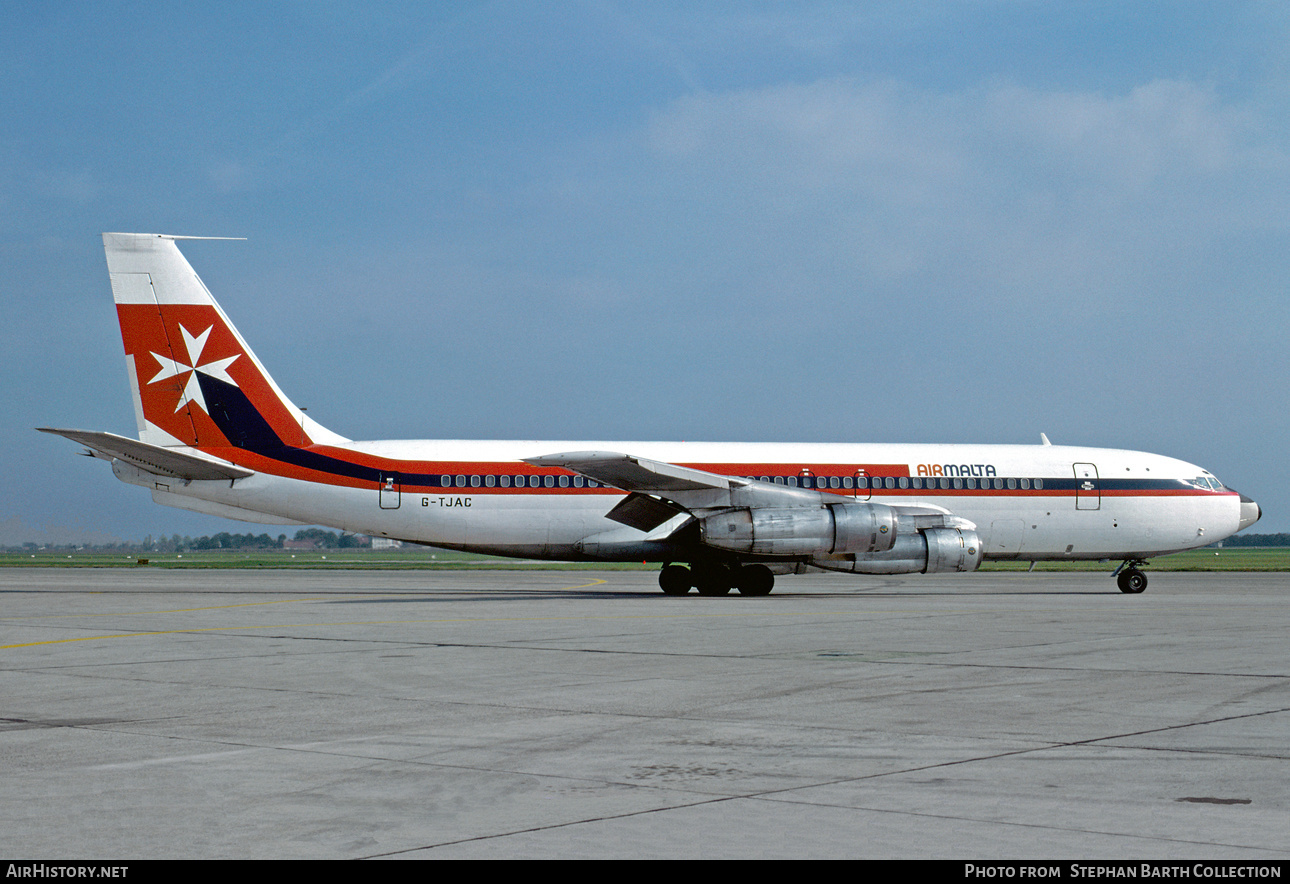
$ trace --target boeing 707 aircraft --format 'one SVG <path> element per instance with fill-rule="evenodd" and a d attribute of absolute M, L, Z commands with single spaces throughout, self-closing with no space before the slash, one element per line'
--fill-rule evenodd
<path fill-rule="evenodd" d="M 109 461 L 118 479 L 148 489 L 157 503 L 249 522 L 316 525 L 464 551 L 548 560 L 660 562 L 660 586 L 666 594 L 769 594 L 776 575 L 816 568 L 862 574 L 968 572 L 987 560 L 1117 560 L 1118 588 L 1129 594 L 1146 589 L 1145 558 L 1209 545 L 1255 523 L 1261 508 L 1195 464 L 1144 452 L 1048 445 L 993 445 L 474 441 L 350 441 L 320 426 L 281 391 L 178 249 L 179 236 L 106 232 L 102 237 L 122 334 L 139 438 L 102 432 L 41 428 L 85 445 L 86 454 Z"/>

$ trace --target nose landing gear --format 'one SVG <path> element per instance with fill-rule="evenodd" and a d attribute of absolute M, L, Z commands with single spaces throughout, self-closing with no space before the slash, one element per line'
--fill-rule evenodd
<path fill-rule="evenodd" d="M 1139 559 L 1129 559 L 1122 563 L 1113 574 L 1116 578 L 1119 589 L 1126 594 L 1140 594 L 1146 589 L 1148 581 L 1146 575 L 1138 566 L 1147 564 L 1147 562 Z"/>

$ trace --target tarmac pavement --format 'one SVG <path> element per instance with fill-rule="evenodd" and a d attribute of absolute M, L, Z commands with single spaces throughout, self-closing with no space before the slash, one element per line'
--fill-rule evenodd
<path fill-rule="evenodd" d="M 771 597 L 666 598 L 651 572 L 525 571 L 185 571 L 140 569 L 0 569 L 0 853 L 11 858 L 707 858 L 792 857 L 1286 860 L 1290 851 L 1290 665 L 1286 574 L 1153 573 L 1145 595 L 1123 595 L 1107 574 L 996 573 L 889 577 L 781 576 Z"/>

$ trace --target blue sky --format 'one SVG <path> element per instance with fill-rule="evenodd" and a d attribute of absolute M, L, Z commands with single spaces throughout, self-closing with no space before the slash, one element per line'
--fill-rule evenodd
<path fill-rule="evenodd" d="M 1290 13 L 1282 3 L 980 2 L 876 3 L 8 3 L 0 14 L 0 337 L 6 405 L 0 418 L 0 543 L 247 530 L 247 526 L 159 507 L 63 441 L 31 431 L 42 425 L 134 432 L 123 361 L 98 233 L 113 230 L 249 237 L 246 243 L 185 243 L 185 253 L 286 392 L 322 423 L 351 438 L 679 439 L 831 441 L 1053 442 L 1149 450 L 1197 462 L 1264 505 L 1259 531 L 1290 531 L 1290 482 L 1284 469 L 1290 245 Z"/>

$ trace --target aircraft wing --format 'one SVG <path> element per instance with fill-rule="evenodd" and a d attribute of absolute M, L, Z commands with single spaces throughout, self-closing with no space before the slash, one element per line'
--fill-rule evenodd
<path fill-rule="evenodd" d="M 589 451 L 547 455 L 523 460 L 533 465 L 547 467 L 562 467 L 608 485 L 630 491 L 689 492 L 728 489 L 734 485 L 748 485 L 750 480 L 732 477 L 613 452 Z"/>
<path fill-rule="evenodd" d="M 201 480 L 236 479 L 254 475 L 254 471 L 195 453 L 155 445 L 110 433 L 56 428 L 36 428 L 42 432 L 59 435 L 86 446 L 88 455 L 110 460 L 118 459 L 154 474 L 188 480 Z"/>
<path fill-rule="evenodd" d="M 848 502 L 847 497 L 833 493 L 781 485 L 740 476 L 728 476 L 614 452 L 588 451 L 556 454 L 524 459 L 527 463 L 542 467 L 561 467 L 606 485 L 630 492 L 606 516 L 611 519 L 643 531 L 649 531 L 682 512 L 701 517 L 721 510 L 740 507 L 761 508 L 817 507 Z M 975 524 L 942 507 L 929 504 L 907 505 L 898 504 L 890 507 L 913 528 L 944 527 L 975 529 Z"/>
<path fill-rule="evenodd" d="M 647 532 L 680 513 L 700 515 L 705 512 L 736 507 L 809 507 L 822 505 L 826 500 L 822 492 L 785 486 L 737 476 L 728 476 L 615 452 L 589 451 L 556 454 L 524 459 L 526 463 L 542 467 L 561 467 L 606 485 L 628 491 L 629 495 L 608 513 L 606 517 Z M 829 495 L 831 502 L 837 495 Z"/>

